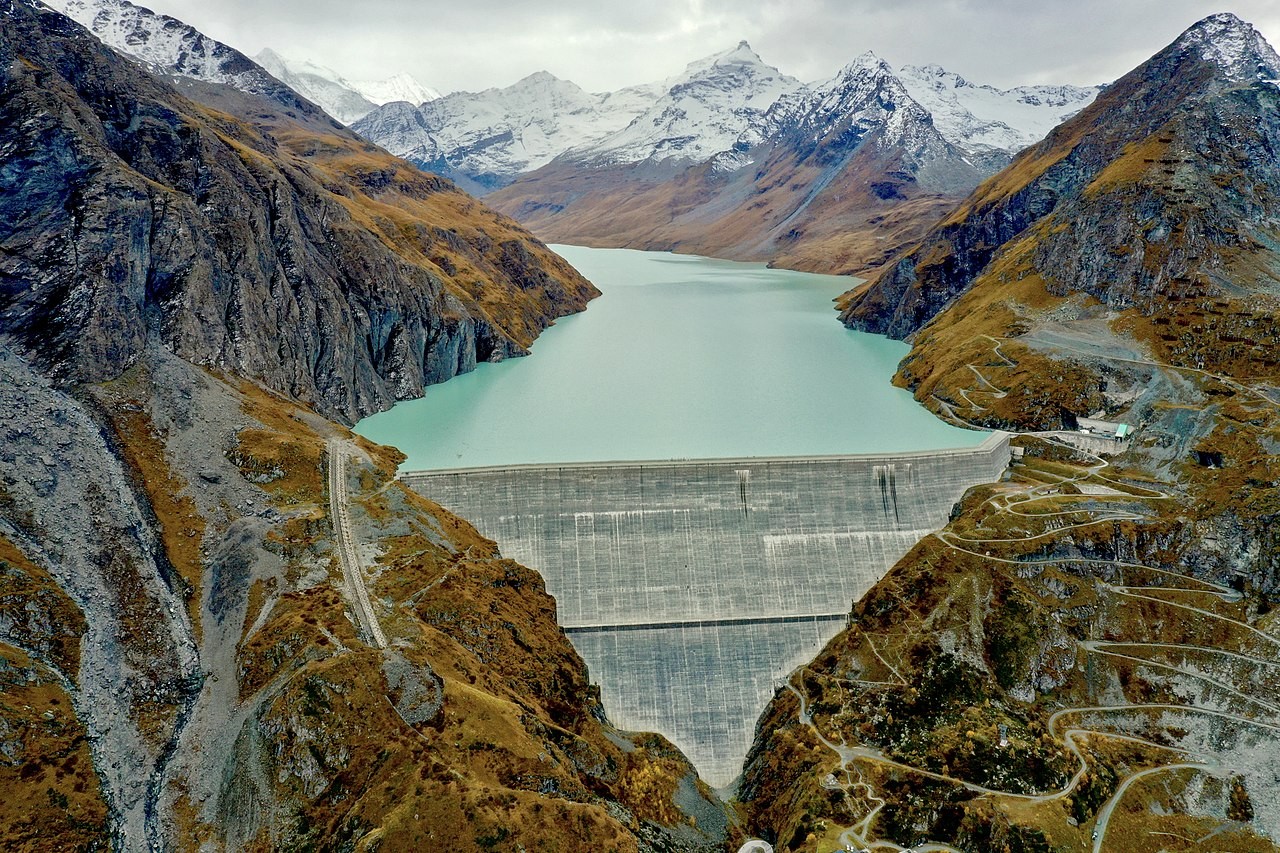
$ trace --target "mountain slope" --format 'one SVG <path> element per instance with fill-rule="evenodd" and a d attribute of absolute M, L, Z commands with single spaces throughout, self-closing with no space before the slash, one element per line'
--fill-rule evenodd
<path fill-rule="evenodd" d="M 603 166 L 674 161 L 696 165 L 733 146 L 740 134 L 785 94 L 798 90 L 801 84 L 768 65 L 743 40 L 736 47 L 691 63 L 682 74 L 666 84 L 667 91 L 659 100 L 620 131 L 594 144 L 576 146 L 567 156 L 572 160 Z"/>
<path fill-rule="evenodd" d="M 269 48 L 257 54 L 253 59 L 272 75 L 320 107 L 328 114 L 347 126 L 372 111 L 378 105 L 334 72 L 309 63 L 303 64 L 291 63 Z"/>
<path fill-rule="evenodd" d="M 125 55 L 135 58 L 157 73 L 210 83 L 230 86 L 250 94 L 269 98 L 285 109 L 307 111 L 311 105 L 236 49 L 208 37 L 185 23 L 124 0 L 51 0 L 47 5 L 75 20 L 96 34 L 104 43 Z"/>
<path fill-rule="evenodd" d="M 898 70 L 897 75 L 913 98 L 929 111 L 939 132 L 949 141 L 975 156 L 1012 155 L 1044 138 L 1051 130 L 1091 103 L 1102 87 L 1050 86 L 1023 86 L 1008 90 L 999 90 L 987 85 L 976 85 L 936 65 L 922 66 L 907 66 Z"/>
<path fill-rule="evenodd" d="M 923 541 L 852 608 L 849 627 L 795 674 L 762 718 L 740 791 L 753 833 L 793 850 L 941 845 L 968 851 L 1200 849 L 1278 851 L 1280 784 L 1270 758 L 1280 747 L 1280 710 L 1274 702 L 1280 668 L 1280 360 L 1280 168 L 1280 87 L 1276 54 L 1252 27 L 1227 14 L 1204 19 L 973 193 L 900 262 L 851 297 L 850 322 L 911 337 L 913 348 L 897 376 L 923 403 L 951 422 L 1015 430 L 1024 455 L 1002 480 L 965 496 L 945 529 Z"/>
<path fill-rule="evenodd" d="M 352 127 L 356 132 L 426 169 L 459 181 L 463 187 L 482 193 L 505 184 L 519 174 L 541 166 L 569 148 L 593 142 L 624 126 L 649 99 L 645 86 L 604 96 L 587 93 L 576 85 L 540 71 L 508 87 L 473 93 L 460 91 L 418 106 L 394 102 L 374 111 Z"/>
<path fill-rule="evenodd" d="M 745 43 L 690 64 L 683 73 L 660 84 L 636 86 L 605 94 L 588 94 L 574 84 L 541 71 L 505 88 L 473 93 L 457 92 L 417 108 L 395 103 L 377 110 L 352 127 L 362 135 L 429 170 L 451 177 L 476 192 L 490 192 L 563 156 L 601 166 L 638 163 L 700 163 L 732 145 L 737 136 L 783 93 L 794 90 L 799 84 L 764 63 Z"/>
<path fill-rule="evenodd" d="M 476 204 L 443 180 L 428 177 L 341 129 L 303 100 L 294 112 L 223 87 L 189 83 L 188 90 L 252 117 L 259 127 L 181 98 L 174 88 L 111 60 L 114 55 L 75 31 L 57 32 L 51 17 L 44 32 L 19 33 L 7 43 L 10 61 L 5 109 L 13 168 L 6 172 L 4 290 L 0 322 L 50 370 L 67 381 L 101 380 L 119 374 L 155 340 L 193 362 L 235 369 L 346 419 L 368 413 L 485 360 L 521 353 L 554 315 L 580 309 L 595 290 L 520 228 Z M 69 56 L 93 57 L 78 66 L 35 52 L 63 43 Z M 23 37 L 39 46 L 22 55 L 35 71 L 15 61 Z M 52 138 L 60 157 L 46 156 Z"/>
<path fill-rule="evenodd" d="M 922 228 L 983 175 L 935 131 L 927 113 L 911 99 L 887 65 L 869 54 L 846 67 L 830 81 L 782 96 L 765 112 L 752 115 L 731 148 L 694 167 L 682 167 L 680 160 L 655 163 L 652 159 L 607 167 L 574 161 L 575 151 L 490 197 L 493 203 L 551 239 L 640 248 L 662 248 L 772 262 L 814 271 L 846 273 L 867 270 L 922 232 Z"/>
<path fill-rule="evenodd" d="M 555 607 L 535 573 L 503 558 L 465 523 L 395 483 L 396 452 L 368 444 L 314 410 L 343 419 L 468 366 L 478 347 L 511 352 L 567 305 L 584 301 L 591 288 L 510 222 L 338 128 L 316 110 L 298 121 L 273 102 L 216 84 L 183 82 L 181 90 L 243 113 L 239 118 L 190 99 L 101 44 L 79 25 L 33 1 L 0 2 L 0 247 L 0 465 L 0 684 L 0 775 L 11 793 L 0 828 L 3 849 L 488 849 L 664 851 L 724 848 L 732 831 L 726 813 L 675 749 L 658 737 L 617 732 L 605 722 L 587 672 L 555 623 Z"/>
<path fill-rule="evenodd" d="M 1277 56 L 1255 31 L 1229 14 L 1206 19 L 1153 59 L 1113 84 L 1089 107 L 1022 154 L 1005 171 L 983 184 L 915 249 L 870 286 L 850 297 L 844 317 L 849 325 L 902 338 L 917 331 L 956 295 L 969 288 L 1008 243 L 1034 225 L 1053 230 L 1047 218 L 1061 207 L 1099 205 L 1119 196 L 1114 190 L 1167 194 L 1178 190 L 1179 147 L 1200 146 L 1199 130 L 1185 125 L 1191 106 L 1212 108 L 1212 100 L 1226 96 L 1255 98 L 1264 117 L 1273 86 L 1262 81 L 1277 77 Z M 1176 278 L 1194 277 L 1199 251 L 1181 257 L 1178 269 L 1159 266 L 1135 278 L 1134 261 L 1146 255 L 1121 253 L 1133 236 L 1132 223 L 1146 217 L 1135 212 L 1124 218 L 1074 210 L 1054 222 L 1068 234 L 1079 224 L 1115 222 L 1119 225 L 1100 248 L 1112 247 L 1127 275 L 1117 276 L 1146 292 L 1161 292 Z M 1201 163 L 1186 163 L 1201 175 L 1221 173 L 1224 181 L 1241 169 L 1257 169 L 1265 180 L 1269 163 L 1240 157 L 1237 162 L 1197 153 Z M 1196 215 L 1196 196 L 1189 194 L 1179 210 Z M 1212 193 L 1207 198 L 1235 205 L 1234 194 Z M 1163 243 L 1158 228 L 1137 246 Z M 1037 270 L 1051 280 L 1058 276 L 1048 264 L 1036 263 Z M 1183 126 L 1192 137 L 1178 139 Z M 1252 96 L 1236 92 L 1242 88 L 1254 90 Z M 1233 213 L 1219 210 L 1225 222 Z M 1062 286 L 1073 287 L 1064 276 Z"/>
<path fill-rule="evenodd" d="M 425 85 L 408 73 L 402 72 L 379 80 L 364 80 L 350 81 L 352 86 L 361 94 L 376 105 L 383 105 L 396 101 L 403 101 L 415 104 L 420 104 L 443 97 L 440 91 Z"/>
<path fill-rule="evenodd" d="M 319 106 L 343 124 L 350 125 L 382 105 L 397 101 L 419 104 L 441 97 L 439 93 L 423 85 L 410 75 L 402 73 L 383 80 L 371 81 L 349 81 L 331 69 L 314 63 L 289 60 L 268 47 L 254 57 L 255 61 L 274 76 Z"/>

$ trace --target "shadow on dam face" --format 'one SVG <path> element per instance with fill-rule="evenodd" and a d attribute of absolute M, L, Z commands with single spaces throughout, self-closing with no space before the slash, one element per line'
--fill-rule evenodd
<path fill-rule="evenodd" d="M 605 711 L 619 728 L 663 733 L 683 750 L 710 784 L 724 788 L 739 775 L 759 714 L 789 671 L 809 661 L 845 624 L 851 605 L 921 538 L 944 525 L 954 504 L 970 486 L 999 480 L 1009 461 L 1008 434 L 995 433 L 976 448 L 880 456 L 546 465 L 403 473 L 405 484 L 471 522 L 509 557 L 538 570 L 558 602 L 559 621 L 601 688 Z"/>

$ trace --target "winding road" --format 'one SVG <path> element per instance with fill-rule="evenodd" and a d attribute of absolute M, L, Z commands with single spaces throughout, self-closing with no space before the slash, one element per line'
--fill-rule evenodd
<path fill-rule="evenodd" d="M 1240 593 L 1228 587 L 1146 564 L 1078 557 L 1047 559 L 1015 559 L 992 555 L 985 547 L 1030 542 L 1103 523 L 1146 520 L 1146 516 L 1131 510 L 1098 507 L 1110 501 L 1130 503 L 1174 499 L 1176 495 L 1107 478 L 1101 473 L 1110 463 L 1101 456 L 1072 447 L 1091 460 L 1078 475 L 1061 475 L 1056 482 L 1032 482 L 1016 494 L 996 494 L 985 502 L 995 513 L 1040 520 L 1051 527 L 1018 537 L 972 538 L 941 530 L 933 535 L 947 547 L 984 560 L 1021 567 L 1074 563 L 1145 572 L 1160 576 L 1166 585 L 1127 585 L 1096 580 L 1098 593 L 1164 606 L 1214 621 L 1243 641 L 1239 650 L 1175 643 L 1084 640 L 1077 643 L 1083 655 L 1102 655 L 1191 678 L 1259 710 L 1264 718 L 1280 716 L 1280 705 L 1248 692 L 1248 686 L 1229 684 L 1190 664 L 1186 658 L 1194 654 L 1268 670 L 1280 667 L 1280 638 L 1238 619 L 1209 609 L 1163 597 L 1208 596 L 1228 605 L 1240 601 Z M 1030 795 L 996 790 L 899 762 L 874 749 L 834 743 L 820 731 L 809 713 L 807 696 L 794 682 L 806 667 L 799 667 L 785 685 L 799 700 L 799 722 L 811 729 L 821 743 L 840 757 L 839 769 L 825 780 L 822 787 L 847 793 L 858 789 L 873 808 L 839 836 L 839 842 L 856 850 L 907 849 L 888 839 L 871 839 L 874 821 L 884 804 L 853 763 L 866 760 L 959 786 L 976 794 L 1036 802 L 1058 800 L 1073 794 L 1090 767 L 1089 757 L 1077 742 L 1087 738 L 1103 738 L 1133 743 L 1172 754 L 1167 763 L 1134 771 L 1124 778 L 1097 813 L 1090 839 L 1092 853 L 1102 853 L 1114 809 L 1136 782 L 1161 773 L 1189 770 L 1223 776 L 1224 768 L 1191 755 L 1191 750 L 1092 726 L 1058 729 L 1059 722 L 1070 716 L 1173 712 L 1210 718 L 1250 727 L 1261 733 L 1280 735 L 1280 724 L 1241 715 L 1228 702 L 1221 708 L 1152 703 L 1062 708 L 1049 716 L 1048 729 L 1078 761 L 1078 770 L 1061 790 Z M 1202 370 L 1124 359 L 1151 366 L 1185 370 L 1220 381 L 1272 404 L 1277 402 L 1258 390 Z M 974 410 L 984 409 L 969 394 L 1006 395 L 973 365 L 968 365 L 983 387 L 957 393 Z M 1062 487 L 1091 480 L 1116 486 L 1115 494 L 1062 494 Z M 901 675 L 867 636 L 872 654 L 905 684 Z M 950 403 L 934 398 L 946 414 L 961 425 L 976 426 L 957 415 Z M 1000 349 L 1000 340 L 988 338 L 1005 366 L 1016 366 Z M 1160 661 L 1141 654 L 1170 652 L 1181 661 Z M 1063 502 L 1073 500 L 1090 500 L 1089 507 L 1061 509 Z M 1043 512 L 1028 511 L 1033 503 L 1051 501 L 1053 509 Z M 950 850 L 949 846 L 932 842 L 912 850 Z M 889 683 L 842 679 L 872 689 Z M 1029 433 L 1054 443 L 1063 443 L 1050 433 Z"/>

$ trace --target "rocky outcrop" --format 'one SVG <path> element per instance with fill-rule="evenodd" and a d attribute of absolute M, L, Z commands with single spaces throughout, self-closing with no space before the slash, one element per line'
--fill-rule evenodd
<path fill-rule="evenodd" d="M 486 360 L 521 354 L 539 330 L 560 314 L 581 309 L 595 290 L 519 228 L 476 205 L 444 181 L 427 177 L 339 129 L 299 125 L 269 102 L 247 95 L 237 102 L 256 126 L 201 106 L 117 56 L 76 24 L 38 5 L 13 0 L 1 22 L 4 99 L 0 104 L 7 166 L 0 174 L 0 241 L 6 249 L 0 265 L 0 328 L 59 382 L 99 381 L 120 375 L 154 340 L 188 361 L 251 376 L 345 420 L 375 411 Z"/>
<path fill-rule="evenodd" d="M 914 249 L 850 299 L 846 322 L 914 341 L 897 379 L 947 420 L 1035 433 L 1015 440 L 1026 452 L 1004 480 L 965 496 L 945 530 L 922 542 L 852 609 L 849 628 L 793 677 L 762 718 L 741 789 L 754 832 L 792 850 L 814 850 L 832 833 L 861 847 L 939 843 L 965 850 L 1108 849 L 1139 833 L 1210 824 L 1243 849 L 1274 849 L 1280 789 L 1261 757 L 1276 750 L 1277 712 L 1266 670 L 1280 663 L 1275 638 L 1277 482 L 1274 448 L 1280 445 L 1276 323 L 1277 123 L 1277 56 L 1249 25 L 1225 14 L 1203 21 L 973 193 Z M 1128 441 L 1092 440 L 1075 429 L 1087 414 L 1134 426 Z"/>
<path fill-rule="evenodd" d="M 1261 222 L 1276 202 L 1270 156 L 1260 156 L 1277 131 L 1274 113 L 1280 59 L 1253 28 L 1229 14 L 1200 21 L 1169 47 L 1110 86 L 1088 108 L 1053 131 L 1045 140 L 1021 153 L 1009 167 L 980 186 L 913 249 L 892 263 L 871 285 L 849 295 L 841 317 L 850 327 L 904 338 L 916 332 L 984 274 L 999 257 L 1015 252 L 1014 242 L 1040 224 L 1031 257 L 1010 275 L 1039 274 L 1061 291 L 1082 289 L 1122 304 L 1178 289 L 1179 284 L 1222 265 L 1222 251 L 1258 244 L 1259 235 L 1236 233 L 1239 223 Z M 1182 221 L 1151 222 L 1153 215 Z"/>

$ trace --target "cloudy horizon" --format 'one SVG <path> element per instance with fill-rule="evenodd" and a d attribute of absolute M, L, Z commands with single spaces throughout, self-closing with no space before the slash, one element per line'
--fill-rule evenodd
<path fill-rule="evenodd" d="M 1274 0 L 1245 0 L 1229 10 L 1204 0 L 1082 0 L 1068 9 L 1057 3 L 1004 0 L 762 0 L 655 0 L 648 6 L 568 0 L 547 7 L 510 0 L 472 0 L 467 4 L 413 3 L 406 0 L 367 0 L 360 4 L 330 0 L 216 0 L 139 0 L 140 4 L 178 18 L 252 56 L 267 46 L 287 57 L 327 66 L 348 79 L 381 79 L 403 71 L 443 92 L 505 86 L 542 69 L 594 92 L 662 80 L 679 73 L 689 63 L 747 40 L 765 62 L 806 82 L 824 80 L 868 49 L 894 66 L 936 64 L 975 82 L 1000 87 L 1049 83 L 1087 85 L 1110 82 L 1148 58 L 1197 21 L 1216 12 L 1231 11 L 1258 27 L 1265 37 L 1280 39 L 1280 10 Z"/>

